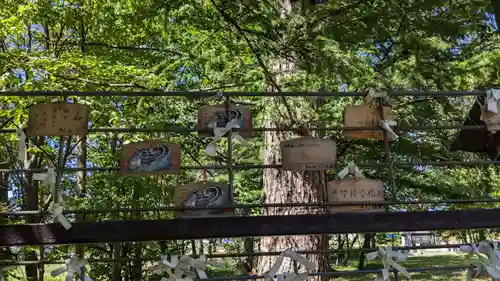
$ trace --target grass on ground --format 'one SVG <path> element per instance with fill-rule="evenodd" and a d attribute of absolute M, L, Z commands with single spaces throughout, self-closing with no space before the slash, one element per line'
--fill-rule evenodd
<path fill-rule="evenodd" d="M 468 266 L 469 263 L 464 255 L 452 254 L 447 255 L 443 254 L 442 255 L 428 256 L 411 256 L 403 262 L 398 263 L 408 269 L 417 268 L 428 268 L 450 266 Z M 411 272 L 411 281 L 466 281 L 466 270 L 444 271 L 435 271 L 419 272 Z M 332 279 L 336 281 L 364 281 L 375 280 L 375 274 L 368 275 L 364 275 L 348 276 Z M 375 261 L 367 263 L 365 268 L 366 270 L 383 268 L 380 262 Z M 352 266 L 344 267 L 334 267 L 338 270 L 356 270 L 356 262 Z M 399 274 L 399 281 L 408 280 L 406 276 Z M 473 279 L 476 281 L 485 281 L 488 279 Z M 394 275 L 391 273 L 391 280 L 394 280 Z"/>
<path fill-rule="evenodd" d="M 467 266 L 468 262 L 464 255 L 452 254 L 447 255 L 423 256 L 410 256 L 406 261 L 398 263 L 408 269 L 415 268 L 427 268 L 449 266 Z M 465 281 L 465 270 L 460 271 L 439 271 L 417 272 L 411 273 L 411 281 Z M 331 280 L 340 281 L 368 281 L 375 280 L 375 274 L 371 274 L 369 275 L 361 275 L 332 278 Z M 18 268 L 8 272 L 13 275 L 6 280 L 18 280 L 22 281 L 26 280 L 25 277 L 23 267 Z M 46 266 L 45 281 L 60 281 L 64 280 L 65 275 L 61 275 L 57 277 L 50 277 L 50 271 L 60 266 Z M 367 263 L 365 269 L 379 269 L 383 267 L 380 262 L 374 261 Z M 357 261 L 353 261 L 349 267 L 335 267 L 336 270 L 345 270 L 347 271 L 356 270 Z M 399 280 L 409 280 L 404 276 L 399 274 Z M 476 281 L 485 281 L 488 279 L 473 279 Z M 391 275 L 391 280 L 395 280 L 392 274 Z M 12 276 L 18 277 L 14 279 Z"/>

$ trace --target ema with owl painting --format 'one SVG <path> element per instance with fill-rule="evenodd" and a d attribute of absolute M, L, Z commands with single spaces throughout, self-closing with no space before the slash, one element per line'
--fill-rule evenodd
<path fill-rule="evenodd" d="M 213 112 L 212 116 L 206 120 L 204 124 L 206 128 L 211 128 L 209 129 L 218 128 L 223 128 L 228 124 L 226 123 L 232 122 L 236 119 L 236 125 L 237 123 L 241 129 L 244 125 L 243 115 L 241 111 L 237 109 L 229 109 L 226 115 L 226 111 L 219 111 Z"/>
<path fill-rule="evenodd" d="M 224 128 L 230 122 L 239 126 L 239 133 L 243 138 L 252 137 L 252 120 L 251 111 L 248 107 L 230 105 L 227 109 L 225 104 L 220 104 L 218 105 L 200 107 L 198 114 L 198 131 L 199 135 L 207 137 L 213 136 L 213 129 L 218 128 Z"/>

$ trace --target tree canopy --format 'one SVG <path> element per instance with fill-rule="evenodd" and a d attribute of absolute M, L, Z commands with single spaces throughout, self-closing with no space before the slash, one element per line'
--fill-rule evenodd
<path fill-rule="evenodd" d="M 499 81 L 500 42 L 495 21 L 495 4 L 490 1 L 439 0 L 343 1 L 234 1 L 216 0 L 162 1 L 150 0 L 22 1 L 2 0 L 0 19 L 0 90 L 5 91 L 239 91 L 243 92 L 282 91 L 361 91 L 369 87 L 380 91 L 399 90 L 432 91 L 468 91 L 495 87 Z M 366 177 L 383 180 L 387 187 L 387 197 L 396 200 L 485 198 L 499 195 L 500 173 L 496 166 L 450 167 L 424 165 L 430 161 L 477 161 L 486 159 L 484 155 L 461 152 L 450 152 L 449 147 L 458 130 L 416 130 L 411 127 L 448 125 L 456 126 L 462 123 L 474 101 L 472 97 L 396 97 L 394 108 L 401 138 L 390 146 L 392 162 L 416 163 L 407 167 L 394 167 L 394 181 L 385 168 L 363 169 Z M 199 98 L 172 97 L 78 96 L 10 96 L 2 94 L 0 98 L 0 121 L 11 120 L 3 128 L 26 127 L 28 106 L 45 101 L 64 100 L 85 104 L 92 108 L 90 128 L 143 128 L 139 133 L 92 133 L 85 139 L 87 167 L 117 167 L 121 144 L 157 138 L 182 144 L 182 165 L 227 165 L 226 140 L 221 141 L 218 157 L 212 158 L 203 153 L 209 139 L 192 134 L 157 132 L 172 127 L 195 128 L 198 107 L 223 102 Z M 129 178 L 110 172 L 86 172 L 85 190 L 88 196 L 79 196 L 75 173 L 64 174 L 61 180 L 65 209 L 105 209 L 125 207 L 147 207 L 158 208 L 171 205 L 174 187 L 198 180 L 201 171 L 187 170 L 176 176 Z M 327 96 L 317 108 L 315 98 L 294 98 L 245 97 L 240 100 L 250 104 L 254 117 L 254 127 L 265 127 L 271 113 L 285 127 L 318 124 L 333 128 L 325 134 L 338 142 L 340 168 L 350 161 L 360 162 L 384 161 L 384 146 L 375 140 L 349 141 L 341 135 L 342 115 L 346 105 L 362 102 L 357 98 Z M 143 271 L 140 258 L 157 256 L 165 252 L 241 251 L 258 247 L 258 243 L 234 239 L 186 243 L 167 242 L 107 244 L 86 247 L 85 254 L 91 258 L 129 258 L 117 267 L 106 263 L 92 263 L 90 274 L 94 280 L 111 280 L 111 274 L 120 274 L 129 280 L 152 280 L 157 277 Z M 13 173 L 6 184 L 9 192 L 0 196 L 10 210 L 46 210 L 50 204 L 50 190 L 35 183 L 30 177 Z M 75 167 L 82 149 L 76 137 L 61 142 L 56 138 L 37 138 L 28 150 L 32 168 L 45 167 L 62 154 L 66 167 Z M 235 201 L 241 203 L 265 202 L 263 171 L 254 169 L 235 172 Z M 256 134 L 246 146 L 235 144 L 232 156 L 236 164 L 262 164 L 267 153 L 264 134 Z M 62 258 L 73 249 L 71 245 L 49 248 L 25 247 L 18 254 L 10 251 L 5 255 L 20 255 L 26 259 Z M 0 162 L 13 169 L 22 167 L 16 160 L 17 135 L 11 133 L 0 135 Z M 172 218 L 172 213 L 156 211 L 140 213 L 90 214 L 78 219 L 90 220 Z M 466 241 L 492 234 L 487 231 L 443 232 Z M 207 170 L 209 180 L 228 182 L 228 173 L 223 170 Z M 247 274 L 240 260 L 218 274 Z M 36 266 L 26 266 L 27 280 L 41 280 Z M 417 205 L 404 206 L 408 210 L 427 210 L 441 206 Z M 463 205 L 448 205 L 442 208 L 468 208 Z M 28 222 L 44 221 L 46 218 L 33 217 Z M 289 4 L 292 10 L 283 13 L 282 6 Z M 284 102 L 293 109 L 292 114 L 283 107 Z M 335 179 L 336 173 L 330 172 L 326 178 Z M 331 242 L 330 247 L 340 247 L 339 243 Z M 262 213 L 262 209 L 256 208 L 251 212 Z"/>

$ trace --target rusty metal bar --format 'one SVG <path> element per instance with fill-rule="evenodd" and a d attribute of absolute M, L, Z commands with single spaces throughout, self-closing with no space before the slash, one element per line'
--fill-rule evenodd
<path fill-rule="evenodd" d="M 42 224 L 0 225 L 0 246 L 95 243 L 135 241 L 174 240 L 183 240 L 231 237 L 309 235 L 324 234 L 369 233 L 427 230 L 475 229 L 500 228 L 500 209 L 475 209 L 471 210 L 427 212 L 392 212 L 370 213 L 347 213 L 324 215 L 255 216 L 251 217 L 214 217 L 161 220 L 82 222 L 74 223 L 70 230 L 66 230 L 59 224 Z"/>
<path fill-rule="evenodd" d="M 79 96 L 92 97 L 115 96 L 146 97 L 164 97 L 168 96 L 177 97 L 208 97 L 220 95 L 225 97 L 246 96 L 257 97 L 255 96 L 272 97 L 276 96 L 285 97 L 343 97 L 364 96 L 366 92 L 329 92 L 325 91 L 317 92 L 218 92 L 196 91 L 145 91 L 141 92 L 135 91 L 96 91 L 92 92 L 72 91 L 1 91 L 0 96 L 36 97 L 43 96 L 51 97 L 60 96 Z M 482 96 L 486 95 L 486 91 L 483 90 L 479 91 L 403 91 L 387 91 L 387 96 L 408 96 L 425 97 L 476 96 Z"/>

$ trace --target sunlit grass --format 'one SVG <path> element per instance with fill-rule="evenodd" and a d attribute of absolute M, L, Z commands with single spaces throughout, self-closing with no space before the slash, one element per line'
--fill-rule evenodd
<path fill-rule="evenodd" d="M 409 269 L 414 268 L 426 268 L 448 266 L 464 266 L 468 265 L 468 262 L 464 255 L 452 254 L 447 255 L 425 256 L 411 256 L 405 261 L 399 263 L 403 266 Z M 412 273 L 411 280 L 416 281 L 461 281 L 465 280 L 465 271 L 442 271 L 420 272 Z M 12 280 L 27 281 L 26 276 L 24 271 L 24 267 L 19 267 L 9 271 L 6 280 Z M 359 275 L 353 276 L 332 278 L 332 280 L 345 281 L 360 281 L 375 280 L 375 274 L 369 274 L 367 275 Z M 50 276 L 50 272 L 61 265 L 46 265 L 44 281 L 65 281 L 65 274 L 55 277 Z M 357 261 L 352 261 L 349 266 L 343 267 L 335 266 L 334 269 L 341 271 L 345 271 L 356 270 Z M 366 263 L 365 269 L 379 269 L 382 267 L 381 263 L 376 261 Z M 399 280 L 408 280 L 406 277 L 400 274 L 399 276 Z M 477 281 L 485 281 L 488 279 L 473 279 Z M 393 275 L 391 275 L 391 280 L 394 280 Z M 89 276 L 92 276 L 91 271 Z"/>
<path fill-rule="evenodd" d="M 464 255 L 452 254 L 446 255 L 429 256 L 410 256 L 405 262 L 398 262 L 407 269 L 416 268 L 427 268 L 449 266 L 467 266 L 469 263 Z M 439 271 L 417 272 L 411 273 L 411 280 L 414 281 L 462 281 L 466 280 L 465 270 L 456 270 L 454 271 Z M 337 278 L 333 280 L 344 281 L 360 281 L 375 280 L 375 276 L 373 273 L 369 275 L 361 275 Z M 378 269 L 383 267 L 380 262 L 375 261 L 367 263 L 365 269 Z M 345 267 L 334 267 L 338 270 L 357 270 L 355 262 L 349 266 Z M 399 273 L 399 280 L 409 280 L 404 276 Z M 485 281 L 488 279 L 473 279 L 477 281 Z M 394 276 L 391 274 L 391 280 L 394 280 Z"/>

